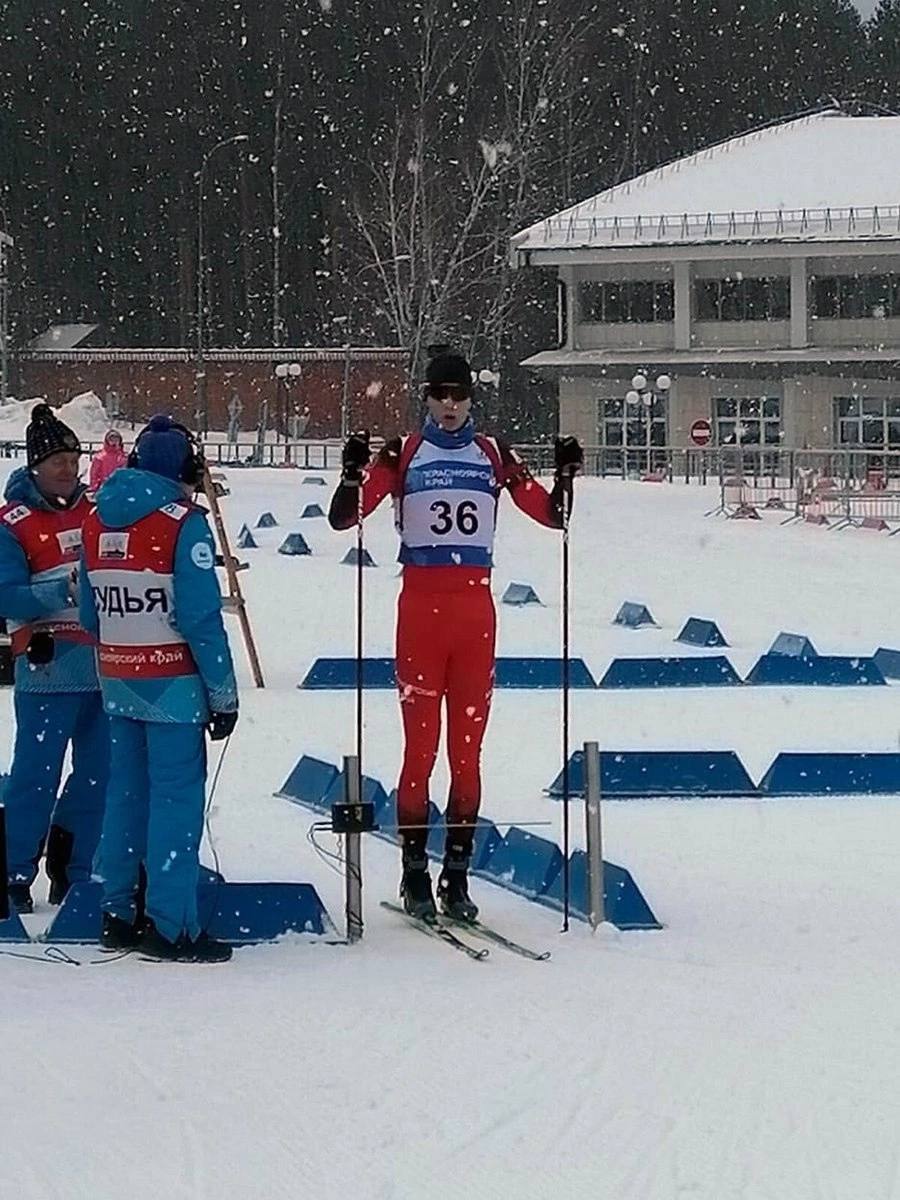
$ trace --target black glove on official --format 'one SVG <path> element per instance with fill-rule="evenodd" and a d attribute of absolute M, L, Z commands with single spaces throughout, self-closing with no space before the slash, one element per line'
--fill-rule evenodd
<path fill-rule="evenodd" d="M 361 481 L 363 469 L 368 465 L 370 458 L 370 435 L 368 430 L 363 430 L 350 435 L 342 451 L 342 476 L 345 482 L 357 483 Z"/>
<path fill-rule="evenodd" d="M 206 728 L 211 741 L 220 741 L 228 737 L 234 730 L 238 717 L 238 711 L 229 712 L 213 712 Z"/>
<path fill-rule="evenodd" d="M 554 448 L 555 467 L 558 474 L 573 476 L 583 464 L 584 457 L 582 448 L 575 436 L 555 437 Z"/>
<path fill-rule="evenodd" d="M 31 637 L 25 652 L 28 662 L 35 666 L 47 665 L 53 661 L 55 653 L 55 644 L 52 632 L 48 631 L 37 631 Z"/>

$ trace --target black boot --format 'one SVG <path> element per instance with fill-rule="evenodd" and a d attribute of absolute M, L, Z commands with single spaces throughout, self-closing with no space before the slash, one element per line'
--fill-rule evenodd
<path fill-rule="evenodd" d="M 194 940 L 183 935 L 173 943 L 160 934 L 151 920 L 147 920 L 138 942 L 137 948 L 142 957 L 155 961 L 190 963 L 214 963 L 225 962 L 231 959 L 233 951 L 231 946 L 202 933 Z"/>
<path fill-rule="evenodd" d="M 24 883 L 9 883 L 8 888 L 8 896 L 10 908 L 20 914 L 31 914 L 34 910 L 34 906 L 29 885 Z"/>
<path fill-rule="evenodd" d="M 472 922 L 477 919 L 478 909 L 468 894 L 468 871 L 473 846 L 474 830 L 471 825 L 448 829 L 443 867 L 438 880 L 438 897 L 443 913 L 454 920 Z"/>
<path fill-rule="evenodd" d="M 437 890 L 442 912 L 452 919 L 463 922 L 474 922 L 478 916 L 478 909 L 468 894 L 468 864 L 445 863 L 438 880 Z"/>
<path fill-rule="evenodd" d="M 417 832 L 403 835 L 402 862 L 403 871 L 400 888 L 400 893 L 405 911 L 411 916 L 417 919 L 432 922 L 436 919 L 437 914 L 428 867 L 425 836 Z"/>
<path fill-rule="evenodd" d="M 73 834 L 59 826 L 51 825 L 46 845 L 45 868 L 50 884 L 48 900 L 51 905 L 60 905 L 69 889 L 68 867 L 71 860 L 74 838 Z"/>
<path fill-rule="evenodd" d="M 100 941 L 101 949 L 108 952 L 123 952 L 137 949 L 142 930 L 141 926 L 137 921 L 131 922 L 122 919 L 112 914 L 104 912 L 102 918 L 102 925 Z"/>

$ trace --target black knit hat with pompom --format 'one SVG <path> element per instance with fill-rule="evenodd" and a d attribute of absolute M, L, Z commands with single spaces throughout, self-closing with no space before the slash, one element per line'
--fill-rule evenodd
<path fill-rule="evenodd" d="M 58 418 L 47 403 L 39 403 L 32 409 L 30 422 L 26 429 L 27 464 L 31 469 L 52 455 L 59 452 L 74 452 L 81 453 L 81 446 L 75 433 Z"/>

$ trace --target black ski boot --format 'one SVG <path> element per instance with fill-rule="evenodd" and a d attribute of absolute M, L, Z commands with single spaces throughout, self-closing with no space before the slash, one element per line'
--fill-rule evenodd
<path fill-rule="evenodd" d="M 468 894 L 468 871 L 473 846 L 474 828 L 468 824 L 463 827 L 455 827 L 448 830 L 443 867 L 438 880 L 438 899 L 443 913 L 452 919 L 462 922 L 474 922 L 478 915 L 478 909 Z"/>
<path fill-rule="evenodd" d="M 437 891 L 442 912 L 448 917 L 461 922 L 473 922 L 477 919 L 479 910 L 470 897 L 468 891 L 468 864 L 445 863 L 438 880 Z"/>
<path fill-rule="evenodd" d="M 138 921 L 130 922 L 109 913 L 104 912 L 102 916 L 102 923 L 100 941 L 101 949 L 105 952 L 126 952 L 135 950 L 138 946 L 142 931 L 142 923 Z"/>
<path fill-rule="evenodd" d="M 404 909 L 411 917 L 428 922 L 434 922 L 437 915 L 425 846 L 425 837 L 418 833 L 403 836 L 402 862 L 403 868 L 400 891 Z"/>
<path fill-rule="evenodd" d="M 205 933 L 201 933 L 195 940 L 182 936 L 175 942 L 170 941 L 160 934 L 153 922 L 148 919 L 138 940 L 137 949 L 142 957 L 152 961 L 190 963 L 216 963 L 229 961 L 233 953 L 232 947 L 211 937 Z"/>
<path fill-rule="evenodd" d="M 34 910 L 34 905 L 29 885 L 24 883 L 9 883 L 8 888 L 8 898 L 11 909 L 20 914 L 31 914 Z"/>
<path fill-rule="evenodd" d="M 68 867 L 71 860 L 74 838 L 73 834 L 59 826 L 51 825 L 46 843 L 45 870 L 50 883 L 48 900 L 51 905 L 61 904 L 70 886 L 68 875 Z"/>

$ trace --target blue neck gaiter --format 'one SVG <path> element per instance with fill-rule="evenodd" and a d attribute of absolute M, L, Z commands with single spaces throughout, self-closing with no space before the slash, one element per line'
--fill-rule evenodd
<path fill-rule="evenodd" d="M 470 415 L 465 422 L 457 431 L 448 431 L 439 426 L 429 414 L 423 427 L 423 436 L 426 441 L 444 449 L 460 449 L 470 444 L 475 436 L 475 425 Z"/>

